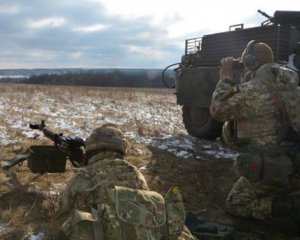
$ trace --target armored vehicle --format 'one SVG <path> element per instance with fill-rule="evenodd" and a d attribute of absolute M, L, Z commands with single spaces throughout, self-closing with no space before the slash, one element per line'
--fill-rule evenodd
<path fill-rule="evenodd" d="M 209 111 L 212 95 L 219 78 L 219 68 L 221 59 L 228 56 L 239 58 L 243 51 L 249 41 L 254 40 L 267 43 L 273 50 L 275 61 L 292 67 L 296 71 L 300 69 L 300 11 L 276 11 L 273 17 L 259 10 L 257 11 L 267 19 L 259 26 L 250 28 L 244 28 L 244 24 L 233 25 L 229 27 L 229 31 L 206 35 L 199 37 L 185 40 L 185 51 L 180 63 L 173 64 L 165 68 L 162 75 L 164 83 L 168 85 L 164 75 L 165 71 L 171 67 L 179 66 L 173 70 L 176 72 L 175 88 L 177 100 L 177 104 L 182 106 L 183 121 L 188 133 L 198 138 L 215 139 L 221 135 L 221 131 L 222 123 L 218 122 L 211 117 Z"/>

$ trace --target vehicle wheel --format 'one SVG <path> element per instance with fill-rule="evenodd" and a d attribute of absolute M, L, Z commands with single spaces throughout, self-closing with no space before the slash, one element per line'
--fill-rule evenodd
<path fill-rule="evenodd" d="M 203 138 L 209 140 L 213 140 L 221 136 L 222 127 L 222 123 L 217 121 L 212 118 L 209 112 L 209 108 L 204 108 L 188 106 L 184 106 L 182 107 L 183 115 L 182 113 L 183 118 L 183 122 L 188 133 L 193 136 L 199 138 Z"/>

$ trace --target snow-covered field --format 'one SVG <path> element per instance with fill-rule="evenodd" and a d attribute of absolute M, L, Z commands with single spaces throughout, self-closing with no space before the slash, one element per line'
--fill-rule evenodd
<path fill-rule="evenodd" d="M 218 142 L 213 142 L 197 139 L 188 135 L 183 125 L 180 106 L 176 106 L 176 99 L 174 93 L 169 90 L 147 89 L 124 89 L 58 86 L 0 84 L 0 160 L 7 160 L 7 156 L 20 152 L 24 144 L 28 146 L 45 140 L 43 133 L 29 128 L 29 123 L 39 123 L 43 118 L 48 129 L 58 133 L 85 138 L 91 133 L 93 129 L 105 123 L 113 123 L 119 126 L 130 143 L 135 145 L 135 151 L 142 159 L 146 147 L 154 147 L 162 151 L 169 153 L 182 160 L 189 159 L 200 161 L 204 160 L 208 157 L 234 160 L 238 155 L 237 153 L 225 148 Z M 64 180 L 47 184 L 47 194 L 56 198 L 59 193 L 65 186 Z M 0 237 L 13 230 L 10 224 L 0 221 Z M 29 233 L 27 239 L 41 240 L 45 238 L 43 232 Z M 140 170 L 147 171 L 147 165 L 143 165 Z M 36 185 L 34 189 L 38 190 L 40 186 Z M 42 187 L 40 192 L 44 193 Z"/>
<path fill-rule="evenodd" d="M 195 141 L 199 142 L 199 140 L 192 137 L 188 136 L 182 122 L 182 118 L 180 106 L 177 106 L 175 96 L 172 92 L 167 90 L 114 89 L 76 87 L 42 86 L 2 85 L 0 88 L 0 146 L 15 145 L 21 144 L 24 139 L 33 139 L 38 138 L 41 133 L 35 130 L 29 129 L 29 123 L 37 123 L 42 119 L 44 119 L 48 128 L 54 131 L 62 132 L 66 135 L 78 136 L 85 138 L 89 135 L 94 128 L 105 123 L 113 123 L 119 125 L 123 131 L 126 137 L 136 143 L 152 145 L 156 145 L 160 148 L 183 158 L 188 158 L 192 156 L 199 159 L 193 152 Z M 212 155 L 225 158 L 236 158 L 236 154 L 222 148 L 213 147 L 206 143 L 207 146 L 203 150 Z"/>

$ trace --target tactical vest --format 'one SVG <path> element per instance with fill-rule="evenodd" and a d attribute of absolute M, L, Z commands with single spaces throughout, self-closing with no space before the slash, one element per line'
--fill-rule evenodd
<path fill-rule="evenodd" d="M 276 74 L 274 75 L 275 79 L 262 79 L 268 90 L 271 96 L 272 103 L 275 111 L 265 114 L 254 119 L 249 119 L 237 121 L 237 139 L 249 139 L 267 137 L 272 138 L 279 142 L 292 141 L 297 142 L 297 139 L 288 139 L 290 130 L 298 131 L 300 128 L 300 91 L 296 84 L 298 84 L 298 77 L 296 73 L 279 66 L 273 69 Z M 241 175 L 253 182 L 262 181 L 278 184 L 288 184 L 295 171 L 295 161 L 289 153 L 289 143 L 284 146 L 274 144 L 273 146 L 267 144 L 264 149 L 253 146 L 246 146 L 238 160 L 237 163 Z M 276 85 L 279 90 L 275 89 L 272 84 L 270 87 L 270 82 Z"/>
<path fill-rule="evenodd" d="M 61 227 L 70 240 L 76 239 L 107 240 L 130 240 L 134 239 L 157 240 L 169 239 L 172 240 L 182 239 L 193 240 L 193 236 L 184 225 L 185 217 L 185 212 L 183 207 L 182 198 L 180 194 L 176 188 L 171 189 L 164 197 L 156 192 L 144 190 L 136 190 L 120 186 L 116 186 L 115 188 L 108 191 L 109 199 L 109 203 L 105 204 L 99 203 L 97 207 L 88 212 L 78 210 L 74 209 L 67 220 Z"/>
<path fill-rule="evenodd" d="M 176 187 L 170 189 L 164 198 L 161 194 L 145 189 L 137 189 L 136 178 L 140 174 L 134 173 L 130 170 L 130 165 L 123 160 L 104 160 L 95 163 L 102 165 L 100 169 L 92 166 L 86 174 L 88 174 L 94 186 L 80 194 L 79 200 L 84 199 L 86 205 L 91 206 L 88 211 L 82 210 L 84 202 L 80 202 L 76 204 L 74 209 L 65 223 L 63 224 L 62 229 L 69 239 L 83 239 L 96 240 L 100 239 L 115 240 L 122 240 L 143 239 L 147 240 L 178 239 L 193 239 L 192 235 L 188 231 L 184 231 L 185 212 L 182 197 L 179 191 Z"/>
<path fill-rule="evenodd" d="M 248 119 L 236 121 L 236 125 L 237 137 L 239 139 L 247 139 L 258 138 L 260 137 L 276 135 L 276 128 L 278 119 L 275 118 L 275 114 L 273 113 L 269 113 L 263 116 L 251 119 Z"/>
<path fill-rule="evenodd" d="M 252 76 L 256 76 L 260 75 L 265 77 L 261 79 L 262 86 L 266 86 L 271 96 L 271 106 L 269 110 L 264 114 L 255 118 L 251 119 L 247 119 L 236 121 L 237 139 L 249 139 L 258 138 L 266 136 L 274 136 L 282 133 L 281 125 L 284 119 L 284 117 L 278 107 L 274 102 L 273 96 L 275 94 L 269 90 L 266 84 L 268 82 L 273 85 L 277 86 L 275 91 L 279 93 L 288 115 L 291 120 L 293 124 L 298 129 L 300 129 L 300 91 L 298 85 L 298 77 L 297 73 L 289 69 L 283 67 L 277 64 L 263 65 L 261 68 L 257 70 L 256 74 L 252 74 Z M 263 72 L 267 72 L 266 69 L 273 73 L 272 75 Z M 284 136 L 277 136 L 280 138 L 284 138 Z M 248 78 L 250 75 L 248 73 Z"/>

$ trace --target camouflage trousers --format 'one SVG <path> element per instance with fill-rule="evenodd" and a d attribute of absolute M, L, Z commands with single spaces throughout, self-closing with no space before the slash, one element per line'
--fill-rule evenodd
<path fill-rule="evenodd" d="M 272 192 L 273 188 L 252 183 L 244 177 L 240 177 L 236 183 L 235 183 L 226 199 L 225 207 L 228 212 L 233 215 L 247 218 L 264 219 L 271 217 L 272 205 Z"/>
<path fill-rule="evenodd" d="M 295 178 L 287 185 L 265 184 L 260 182 L 254 183 L 250 182 L 246 177 L 240 177 L 234 185 L 229 193 L 225 202 L 225 207 L 228 213 L 232 215 L 237 216 L 248 218 L 252 218 L 262 220 L 272 217 L 272 199 L 276 196 L 285 196 L 300 195 L 300 178 Z"/>

